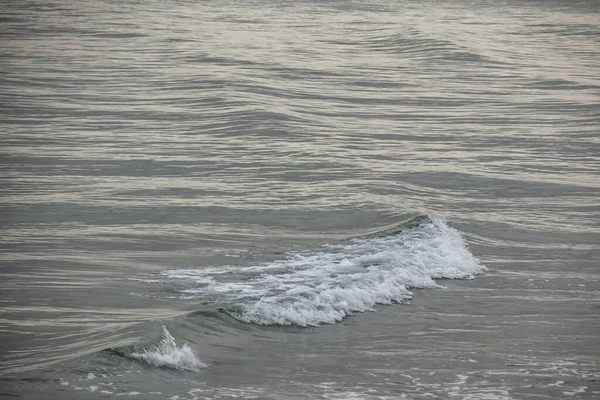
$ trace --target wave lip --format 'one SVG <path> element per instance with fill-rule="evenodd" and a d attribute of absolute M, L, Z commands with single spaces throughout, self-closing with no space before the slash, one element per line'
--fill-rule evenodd
<path fill-rule="evenodd" d="M 141 361 L 154 366 L 169 368 L 185 371 L 192 371 L 197 372 L 201 368 L 207 366 L 199 360 L 191 348 L 186 343 L 181 347 L 177 347 L 175 340 L 168 330 L 163 325 L 161 336 L 157 343 L 110 349 L 111 353 L 112 352 L 130 359 Z"/>
<path fill-rule="evenodd" d="M 200 298 L 206 296 L 216 296 L 233 304 L 226 311 L 240 321 L 262 325 L 285 325 L 316 326 L 326 323 L 335 323 L 356 312 L 372 311 L 376 304 L 402 303 L 412 298 L 411 288 L 440 288 L 435 279 L 473 279 L 475 275 L 485 272 L 486 268 L 469 252 L 467 244 L 457 231 L 439 220 L 426 218 L 416 225 L 412 224 L 389 235 L 378 235 L 354 239 L 341 244 L 324 246 L 320 251 L 291 254 L 284 260 L 246 268 L 226 268 L 219 271 L 214 269 L 166 271 L 166 275 L 172 278 L 189 279 L 197 283 L 200 287 L 183 291 L 186 298 Z M 222 278 L 225 271 L 246 276 L 243 281 L 235 282 Z"/>

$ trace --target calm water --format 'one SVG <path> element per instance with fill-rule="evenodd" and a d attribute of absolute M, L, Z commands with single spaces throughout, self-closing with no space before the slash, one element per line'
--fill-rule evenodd
<path fill-rule="evenodd" d="M 600 399 L 600 5 L 595 1 L 341 1 L 337 2 L 233 1 L 10 1 L 0 1 L 0 223 L 0 397 L 31 399 L 139 398 L 180 400 L 246 398 L 271 399 Z"/>

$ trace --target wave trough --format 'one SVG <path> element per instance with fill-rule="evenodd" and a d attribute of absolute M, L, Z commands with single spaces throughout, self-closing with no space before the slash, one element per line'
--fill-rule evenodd
<path fill-rule="evenodd" d="M 171 270 L 163 273 L 167 278 L 191 280 L 197 287 L 181 290 L 181 297 L 188 299 L 216 299 L 230 304 L 226 311 L 240 321 L 262 325 L 296 325 L 305 327 L 337 322 L 356 312 L 372 311 L 376 304 L 402 303 L 412 298 L 411 288 L 433 288 L 440 287 L 435 279 L 473 279 L 475 275 L 485 272 L 486 268 L 471 254 L 465 241 L 456 230 L 437 219 L 425 219 L 421 223 L 384 237 L 357 238 L 340 244 L 324 246 L 320 251 L 289 254 L 286 259 L 257 266 L 209 268 L 196 270 Z"/>

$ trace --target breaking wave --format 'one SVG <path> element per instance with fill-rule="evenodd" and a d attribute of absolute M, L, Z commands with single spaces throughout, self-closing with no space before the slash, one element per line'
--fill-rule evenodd
<path fill-rule="evenodd" d="M 182 290 L 180 296 L 187 299 L 210 299 L 231 305 L 224 310 L 240 321 L 262 325 L 286 325 L 315 326 L 325 323 L 334 323 L 356 312 L 372 311 L 376 304 L 402 303 L 412 298 L 411 288 L 432 288 L 441 287 L 435 279 L 473 279 L 475 275 L 485 272 L 486 268 L 471 254 L 465 241 L 456 230 L 437 219 L 421 218 L 420 220 L 390 234 L 358 238 L 339 244 L 323 246 L 319 251 L 289 254 L 285 259 L 256 266 L 244 267 L 226 267 L 164 271 L 163 275 L 172 279 L 182 279 L 193 282 L 194 288 Z"/>
<path fill-rule="evenodd" d="M 130 359 L 141 361 L 154 366 L 169 368 L 185 371 L 197 371 L 206 365 L 200 361 L 189 346 L 185 344 L 181 347 L 177 347 L 175 340 L 168 330 L 163 325 L 160 339 L 156 343 L 109 349 L 112 352 Z"/>

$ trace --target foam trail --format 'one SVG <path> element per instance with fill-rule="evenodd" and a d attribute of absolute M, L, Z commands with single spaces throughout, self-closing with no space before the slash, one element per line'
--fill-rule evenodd
<path fill-rule="evenodd" d="M 435 279 L 473 279 L 475 275 L 483 273 L 486 269 L 469 251 L 466 243 L 457 231 L 438 219 L 424 219 L 421 223 L 390 235 L 355 239 L 338 245 L 329 245 L 317 252 L 291 254 L 284 260 L 245 268 L 233 267 L 168 271 L 163 274 L 171 278 L 191 280 L 197 284 L 197 288 L 182 290 L 184 298 L 218 298 L 233 305 L 226 310 L 234 317 L 244 322 L 265 325 L 287 325 L 314 326 L 324 323 L 334 323 L 356 312 L 372 311 L 375 304 L 400 303 L 412 298 L 411 288 L 440 288 Z M 228 276 L 232 274 L 245 278 L 234 281 Z"/>
<path fill-rule="evenodd" d="M 181 347 L 177 347 L 175 340 L 168 330 L 163 326 L 162 334 L 158 342 L 144 345 L 135 346 L 111 349 L 111 351 L 120 355 L 159 367 L 171 368 L 184 371 L 197 371 L 206 365 L 200 361 L 189 346 L 185 344 Z"/>

